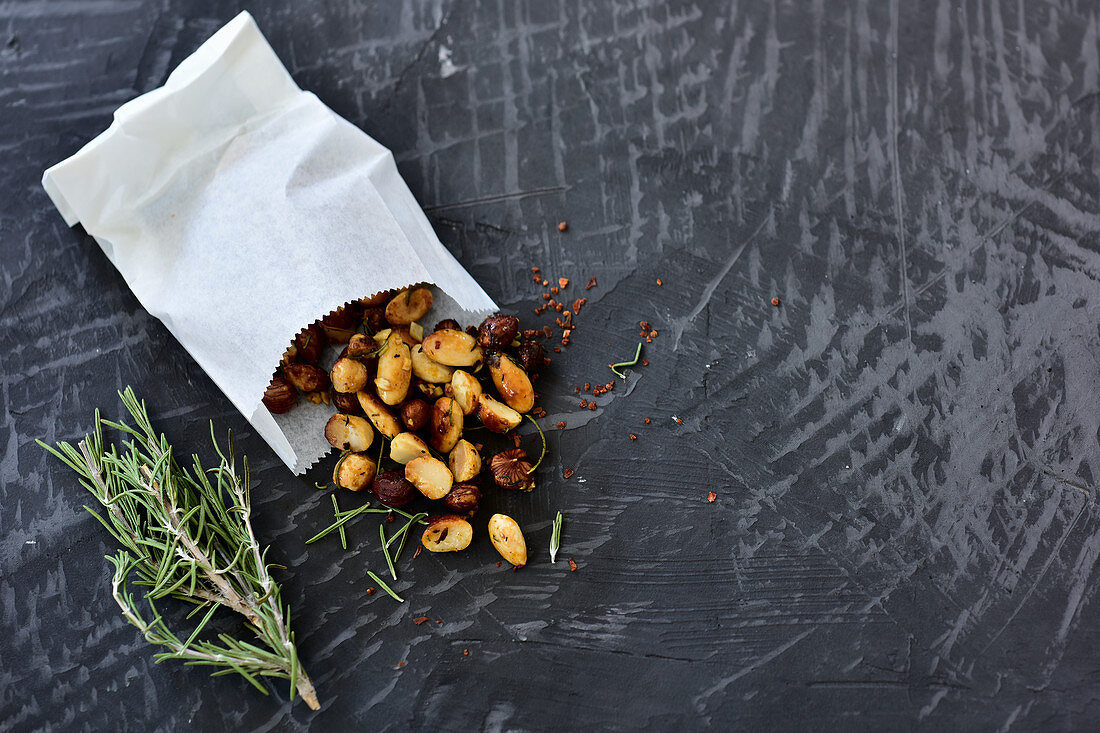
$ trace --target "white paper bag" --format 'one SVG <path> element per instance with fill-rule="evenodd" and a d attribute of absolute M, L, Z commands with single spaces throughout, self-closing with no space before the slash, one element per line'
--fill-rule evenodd
<path fill-rule="evenodd" d="M 180 64 L 162 87 L 130 101 L 116 111 L 112 125 L 73 156 L 45 171 L 43 185 L 70 227 L 79 222 L 96 239 L 147 310 L 160 319 L 293 471 L 301 473 L 329 450 L 322 428 L 333 409 L 304 402 L 286 415 L 272 416 L 260 400 L 280 357 L 300 329 L 347 302 L 385 290 L 423 282 L 436 284 L 436 303 L 428 320 L 449 317 L 470 323 L 497 306 L 439 242 L 421 209 L 400 177 L 390 152 L 295 84 L 248 14 L 241 13 Z"/>

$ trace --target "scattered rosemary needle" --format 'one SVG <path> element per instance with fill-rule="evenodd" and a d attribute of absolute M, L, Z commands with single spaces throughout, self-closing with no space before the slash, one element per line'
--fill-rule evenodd
<path fill-rule="evenodd" d="M 326 536 L 330 533 L 339 529 L 346 523 L 356 516 L 366 513 L 377 513 L 384 514 L 389 512 L 385 509 L 372 509 L 368 503 L 354 510 L 347 512 L 341 512 L 340 518 L 333 524 L 323 530 L 316 535 L 305 542 L 307 545 L 317 541 Z"/>
<path fill-rule="evenodd" d="M 562 513 L 558 511 L 553 523 L 552 535 L 550 541 L 549 550 L 552 563 L 556 563 L 556 555 L 560 547 L 560 537 L 563 519 Z"/>
<path fill-rule="evenodd" d="M 391 555 L 388 548 L 387 538 L 385 532 L 385 524 L 381 523 L 379 526 L 379 532 L 383 551 L 389 571 L 393 580 L 397 580 L 397 575 Z"/>
<path fill-rule="evenodd" d="M 625 378 L 624 374 L 618 370 L 618 367 L 631 367 L 636 365 L 639 360 L 642 347 L 642 342 L 639 342 L 633 360 L 626 362 L 621 362 L 609 365 L 610 369 L 620 378 Z"/>
<path fill-rule="evenodd" d="M 400 603 L 404 603 L 404 599 L 399 596 L 383 581 L 372 571 L 367 570 L 367 573 L 370 578 L 392 597 Z"/>
<path fill-rule="evenodd" d="M 341 519 L 341 511 L 335 494 L 331 494 L 331 498 L 334 509 L 334 518 L 338 520 Z M 347 542 L 345 528 L 341 525 L 339 528 L 339 533 L 342 549 L 347 550 Z"/>
<path fill-rule="evenodd" d="M 298 693 L 312 710 L 320 707 L 314 686 L 300 663 L 287 607 L 280 599 L 280 588 L 269 572 L 275 565 L 266 561 L 267 549 L 260 546 L 251 525 L 250 474 L 246 458 L 242 475 L 237 473 L 231 433 L 225 454 L 210 431 L 219 465 L 205 470 L 196 454 L 189 469 L 178 464 L 166 437 L 153 430 L 145 404 L 128 388 L 119 394 L 137 427 L 102 419 L 96 410 L 94 430 L 75 446 L 63 441 L 53 448 L 40 440 L 36 443 L 78 473 L 82 484 L 104 509 L 102 514 L 87 508 L 123 547 L 107 560 L 115 567 L 110 590 L 125 619 L 140 630 L 146 641 L 166 649 L 154 655 L 155 662 L 178 658 L 189 664 L 215 667 L 214 676 L 238 673 L 265 694 L 269 694 L 257 677 L 273 677 L 289 679 L 291 700 Z M 207 610 L 184 641 L 170 627 L 154 603 L 164 597 L 177 598 Z M 225 607 L 244 617 L 258 644 L 221 634 L 212 640 L 198 638 L 219 608 Z M 104 443 L 104 425 L 127 434 L 123 452 Z M 130 582 L 148 587 L 144 597 L 149 612 L 144 611 L 130 589 Z"/>
<path fill-rule="evenodd" d="M 540 435 L 542 442 L 542 451 L 538 460 L 527 472 L 527 474 L 533 473 L 541 463 L 547 452 L 546 439 L 543 431 L 534 418 L 529 415 L 523 415 L 526 417 L 534 424 Z"/>

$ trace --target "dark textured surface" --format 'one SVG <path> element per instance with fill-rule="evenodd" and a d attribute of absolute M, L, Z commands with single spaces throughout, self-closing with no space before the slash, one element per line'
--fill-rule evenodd
<path fill-rule="evenodd" d="M 300 84 L 394 150 L 402 171 L 447 245 L 496 300 L 528 319 L 539 299 L 528 266 L 581 283 L 598 276 L 571 347 L 541 386 L 552 417 L 570 426 L 550 436 L 553 454 L 534 495 L 495 500 L 525 526 L 535 560 L 518 574 L 499 569 L 484 534 L 467 554 L 406 562 L 403 605 L 365 593 L 364 569 L 381 567 L 371 522 L 352 532 L 355 552 L 301 543 L 328 520 L 327 498 L 311 486 L 331 464 L 294 479 L 159 324 L 144 312 L 91 239 L 66 227 L 37 183 L 42 171 L 103 130 L 117 105 L 162 83 L 169 70 L 240 9 L 236 2 L 11 1 L 0 3 L 0 482 L 0 729 L 328 729 L 342 719 L 384 729 L 489 730 L 686 728 L 1068 730 L 1100 726 L 1099 478 L 1100 474 L 1100 208 L 1095 155 L 1100 135 L 1100 13 L 1084 0 L 949 2 L 661 3 L 509 2 L 456 3 L 256 2 L 249 8 Z M 281 563 L 306 662 L 325 705 L 318 715 L 286 702 L 282 683 L 265 699 L 239 679 L 209 680 L 202 670 L 152 663 L 150 649 L 120 617 L 107 592 L 106 533 L 86 514 L 75 478 L 32 444 L 83 435 L 97 406 L 117 415 L 116 389 L 129 383 L 150 400 L 173 440 L 200 446 L 210 417 L 238 430 L 257 469 L 257 528 Z M 629 395 L 621 384 L 595 413 L 578 410 L 571 390 L 632 351 L 641 318 L 660 332 Z M 553 510 L 565 509 L 564 553 L 581 565 L 575 574 L 544 555 Z"/>

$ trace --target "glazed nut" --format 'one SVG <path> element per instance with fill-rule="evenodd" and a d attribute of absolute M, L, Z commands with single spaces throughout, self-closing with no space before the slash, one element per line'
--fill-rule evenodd
<path fill-rule="evenodd" d="M 426 497 L 433 500 L 444 498 L 451 489 L 453 484 L 453 477 L 450 471 L 443 462 L 431 456 L 420 456 L 409 461 L 405 466 L 405 477 Z"/>
<path fill-rule="evenodd" d="M 372 482 L 371 491 L 378 501 L 387 506 L 399 508 L 410 503 L 419 495 L 414 485 L 405 478 L 403 469 L 396 469 L 377 474 Z"/>
<path fill-rule="evenodd" d="M 362 389 L 367 383 L 369 379 L 369 371 L 366 366 L 359 361 L 348 357 L 340 357 L 334 364 L 330 373 L 331 382 L 334 390 L 338 392 L 354 393 Z"/>
<path fill-rule="evenodd" d="M 525 451 L 521 448 L 514 448 L 503 451 L 492 458 L 490 465 L 490 471 L 496 484 L 502 488 L 529 492 L 535 488 L 535 482 L 532 476 L 533 467 Z"/>
<path fill-rule="evenodd" d="M 380 398 L 369 391 L 364 389 L 357 392 L 356 397 L 362 411 L 380 433 L 387 439 L 392 439 L 402 431 L 401 424 Z"/>
<path fill-rule="evenodd" d="M 482 394 L 477 401 L 478 416 L 483 425 L 491 431 L 503 434 L 516 427 L 522 420 L 522 415 L 512 408 L 486 394 Z"/>
<path fill-rule="evenodd" d="M 356 359 L 360 359 L 370 357 L 374 355 L 378 348 L 378 344 L 371 338 L 364 334 L 356 333 L 351 337 L 346 348 L 345 356 Z"/>
<path fill-rule="evenodd" d="M 447 552 L 464 550 L 470 545 L 473 535 L 473 526 L 465 519 L 456 515 L 445 515 L 432 519 L 428 527 L 423 532 L 421 542 L 425 549 L 432 552 Z"/>
<path fill-rule="evenodd" d="M 505 403 L 519 413 L 529 412 L 534 407 L 534 390 L 530 379 L 525 371 L 510 356 L 497 352 L 493 352 L 486 358 L 486 363 L 495 386 Z"/>
<path fill-rule="evenodd" d="M 495 314 L 485 318 L 478 329 L 477 341 L 479 345 L 485 349 L 501 349 L 512 343 L 519 329 L 519 322 L 517 318 L 501 314 Z"/>
<path fill-rule="evenodd" d="M 301 363 L 312 364 L 316 365 L 326 344 L 326 340 L 323 330 L 316 324 L 312 324 L 296 334 L 294 344 L 297 351 L 296 360 Z"/>
<path fill-rule="evenodd" d="M 423 352 L 423 344 L 419 343 L 411 349 L 411 354 L 413 375 L 425 382 L 434 383 L 449 383 L 455 368 L 438 363 Z"/>
<path fill-rule="evenodd" d="M 471 443 L 464 439 L 460 439 L 451 450 L 448 459 L 448 464 L 455 481 L 459 483 L 471 480 L 480 473 L 482 462 L 478 449 Z"/>
<path fill-rule="evenodd" d="M 286 378 L 274 376 L 265 391 L 262 402 L 272 414 L 284 414 L 293 408 L 298 403 L 298 394 L 294 387 Z"/>
<path fill-rule="evenodd" d="M 530 374 L 539 372 L 546 365 L 546 353 L 545 348 L 541 342 L 532 340 L 527 340 L 520 345 L 517 351 L 517 360 L 519 364 L 524 370 Z"/>
<path fill-rule="evenodd" d="M 426 287 L 419 287 L 401 291 L 392 298 L 386 306 L 385 315 L 388 322 L 395 326 L 407 325 L 424 317 L 431 308 L 433 301 L 432 291 Z"/>
<path fill-rule="evenodd" d="M 488 525 L 490 540 L 503 559 L 516 567 L 523 567 L 527 561 L 527 552 L 525 540 L 521 530 L 517 522 L 509 516 L 502 514 L 494 514 L 490 519 Z"/>
<path fill-rule="evenodd" d="M 377 467 L 375 461 L 363 453 L 346 453 L 338 461 L 333 471 L 333 483 L 343 488 L 357 492 L 369 487 L 374 479 Z"/>
<path fill-rule="evenodd" d="M 456 445 L 462 434 L 464 417 L 461 409 L 454 399 L 445 396 L 437 399 L 432 407 L 431 416 L 430 443 L 439 453 L 448 453 Z"/>
<path fill-rule="evenodd" d="M 480 488 L 475 483 L 455 483 L 450 491 L 443 499 L 444 503 L 448 508 L 456 513 L 471 516 L 476 513 L 482 496 Z"/>
<path fill-rule="evenodd" d="M 406 401 L 401 408 L 401 419 L 408 431 L 417 431 L 424 427 L 429 421 L 431 409 L 426 401 L 418 398 L 413 398 Z"/>
<path fill-rule="evenodd" d="M 380 331 L 388 328 L 388 323 L 386 320 L 384 307 L 367 307 L 364 311 L 362 319 L 363 326 L 370 334 L 374 334 Z"/>
<path fill-rule="evenodd" d="M 428 447 L 420 437 L 410 432 L 402 432 L 392 437 L 390 445 L 390 459 L 404 465 L 417 458 L 431 455 Z"/>
<path fill-rule="evenodd" d="M 363 414 L 362 408 L 356 394 L 352 394 L 336 392 L 332 392 L 331 397 L 332 403 L 339 412 L 348 414 L 357 415 Z"/>
<path fill-rule="evenodd" d="M 468 415 L 473 413 L 478 407 L 478 399 L 482 393 L 482 388 L 480 382 L 470 374 L 461 370 L 455 370 L 452 376 L 450 386 L 451 394 L 458 403 L 464 414 Z"/>
<path fill-rule="evenodd" d="M 390 336 L 379 353 L 375 385 L 378 395 L 384 403 L 391 406 L 399 404 L 405 399 L 411 382 L 412 370 L 412 364 L 409 346 L 399 338 Z"/>
<path fill-rule="evenodd" d="M 431 333 L 423 341 L 423 352 L 433 360 L 444 365 L 456 367 L 465 367 L 479 365 L 483 358 L 483 352 L 473 336 L 458 330 L 450 329 L 445 329 Z"/>
<path fill-rule="evenodd" d="M 339 450 L 358 452 L 366 451 L 370 446 L 373 440 L 374 432 L 370 424 L 366 419 L 356 416 L 337 413 L 331 416 L 326 424 L 324 434 L 329 443 Z"/>
<path fill-rule="evenodd" d="M 329 386 L 329 376 L 325 371 L 314 365 L 303 363 L 295 363 L 284 366 L 283 373 L 285 378 L 298 390 L 304 392 L 310 392 L 322 390 Z"/>

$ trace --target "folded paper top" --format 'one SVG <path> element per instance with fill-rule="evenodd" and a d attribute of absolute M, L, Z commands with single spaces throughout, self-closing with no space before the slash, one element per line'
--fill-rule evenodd
<path fill-rule="evenodd" d="M 390 152 L 295 84 L 249 15 L 242 12 L 177 67 L 164 85 L 119 107 L 111 126 L 74 155 L 44 172 L 43 185 L 70 226 L 80 222 L 101 246 L 148 311 L 160 319 L 290 467 L 300 473 L 329 450 L 320 433 L 328 414 L 320 410 L 275 419 L 260 402 L 275 366 L 297 331 L 347 302 L 385 290 L 422 282 L 435 284 L 443 292 L 431 316 L 470 319 L 496 309 L 495 304 L 442 245 L 399 174 Z"/>

